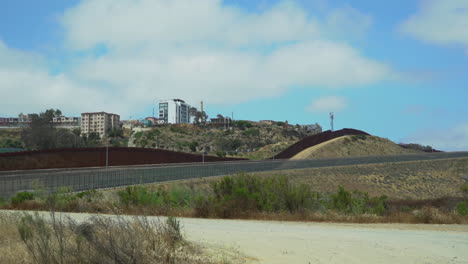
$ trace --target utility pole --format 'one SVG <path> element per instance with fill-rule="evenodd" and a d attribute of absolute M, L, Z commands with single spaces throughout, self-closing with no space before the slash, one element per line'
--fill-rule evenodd
<path fill-rule="evenodd" d="M 109 140 L 107 140 L 106 151 L 106 169 L 108 169 L 109 154 Z"/>

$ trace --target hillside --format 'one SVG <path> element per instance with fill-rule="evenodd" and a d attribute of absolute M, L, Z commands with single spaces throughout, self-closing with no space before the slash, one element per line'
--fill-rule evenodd
<path fill-rule="evenodd" d="M 358 130 L 354 129 L 345 128 L 337 131 L 330 131 L 330 130 L 320 133 L 314 135 L 308 136 L 295 143 L 271 158 L 276 159 L 289 159 L 293 157 L 302 151 L 306 149 L 320 144 L 339 137 L 350 135 L 359 135 L 364 136 L 369 134 L 363 131 Z"/>
<path fill-rule="evenodd" d="M 214 155 L 222 156 L 243 157 L 255 159 L 262 159 L 267 158 L 285 149 L 293 143 L 311 135 L 303 128 L 296 126 L 269 125 L 256 123 L 252 122 L 245 126 L 235 126 L 228 130 L 221 128 L 199 127 L 191 125 L 176 125 L 155 127 L 147 131 L 135 132 L 130 138 L 129 142 L 136 147 L 153 148 L 187 152 L 190 153 L 199 153 L 204 151 Z"/>
<path fill-rule="evenodd" d="M 387 139 L 374 136 L 358 135 L 352 136 L 344 136 L 336 138 L 308 148 L 302 151 L 291 158 L 292 160 L 330 157 L 366 156 L 377 155 L 393 155 L 397 154 L 420 153 L 420 151 L 410 149 L 406 149 L 398 145 Z"/>
<path fill-rule="evenodd" d="M 20 129 L 0 129 L 0 148 L 21 148 L 23 144 L 21 141 L 21 134 L 22 130 Z"/>

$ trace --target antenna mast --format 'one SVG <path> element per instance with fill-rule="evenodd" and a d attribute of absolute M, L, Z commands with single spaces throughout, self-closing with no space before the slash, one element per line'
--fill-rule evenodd
<path fill-rule="evenodd" d="M 331 130 L 333 133 L 334 129 L 334 112 L 330 112 L 330 116 L 331 126 Z"/>

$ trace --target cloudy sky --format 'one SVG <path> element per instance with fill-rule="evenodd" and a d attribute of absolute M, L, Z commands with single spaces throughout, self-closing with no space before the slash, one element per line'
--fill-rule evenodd
<path fill-rule="evenodd" d="M 328 112 L 335 111 L 335 128 L 352 127 L 399 142 L 417 142 L 445 150 L 468 150 L 468 0 L 402 0 L 386 1 L 364 0 L 343 1 L 333 0 L 59 0 L 1 0 L 0 17 L 0 117 L 43 111 L 48 108 L 59 108 L 67 115 L 77 115 L 86 111 L 105 111 L 119 113 L 122 119 L 150 117 L 158 99 L 181 98 L 196 106 L 203 100 L 209 116 L 234 114 L 234 118 L 254 120 L 271 119 L 303 124 L 319 122 L 325 129 L 329 129 Z"/>

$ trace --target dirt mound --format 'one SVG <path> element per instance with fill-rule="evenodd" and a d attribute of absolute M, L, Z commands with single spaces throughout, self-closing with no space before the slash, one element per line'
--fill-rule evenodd
<path fill-rule="evenodd" d="M 275 159 L 287 159 L 291 158 L 302 151 L 306 149 L 330 140 L 336 138 L 348 135 L 370 135 L 363 131 L 352 129 L 345 128 L 345 129 L 334 131 L 333 132 L 329 130 L 318 134 L 307 137 L 294 144 L 282 152 L 278 154 L 273 157 Z"/>
<path fill-rule="evenodd" d="M 106 165 L 106 148 L 82 148 L 78 149 L 58 149 L 9 153 L 0 153 L 0 171 L 11 170 L 46 169 L 55 168 L 97 167 Z M 108 154 L 109 160 L 109 166 L 137 165 L 150 164 L 179 163 L 202 162 L 202 156 L 193 154 L 158 149 L 136 148 L 125 148 L 111 147 Z M 205 162 L 218 161 L 243 160 L 234 158 L 222 158 L 211 156 L 204 156 Z"/>
<path fill-rule="evenodd" d="M 357 135 L 352 136 L 344 136 L 333 139 L 306 149 L 295 155 L 291 159 L 295 160 L 328 157 L 342 157 L 361 156 L 384 155 L 406 154 L 411 153 L 420 153 L 420 151 L 403 148 L 400 146 L 387 139 L 373 136 Z"/>

